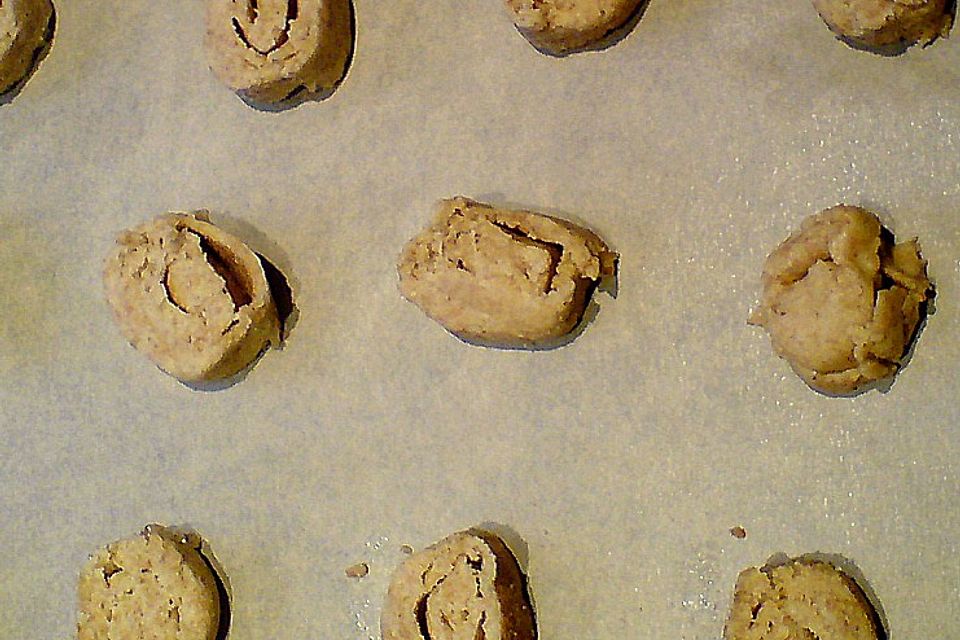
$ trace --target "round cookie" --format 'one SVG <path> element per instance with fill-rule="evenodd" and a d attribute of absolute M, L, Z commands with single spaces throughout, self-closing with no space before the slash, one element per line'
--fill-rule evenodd
<path fill-rule="evenodd" d="M 204 382 L 227 378 L 243 370 L 270 344 L 279 344 L 279 319 L 260 258 L 240 240 L 211 224 L 205 212 L 166 214 L 122 234 L 117 241 L 118 247 L 108 260 L 104 272 L 107 297 L 123 334 L 134 347 L 143 352 L 164 371 L 185 382 Z"/>
<path fill-rule="evenodd" d="M 249 101 L 270 104 L 284 101 L 300 91 L 310 95 L 332 90 L 344 76 L 353 45 L 352 22 L 352 6 L 350 0 L 208 0 L 207 25 L 205 43 L 210 67 L 223 83 Z"/>
<path fill-rule="evenodd" d="M 53 20 L 54 9 L 50 0 L 3 0 L 0 4 L 0 95 L 17 86 L 29 75 L 35 64 L 38 52 L 47 45 L 46 39 Z"/>
<path fill-rule="evenodd" d="M 807 218 L 796 232 L 767 257 L 762 276 L 763 290 L 761 304 L 751 317 L 751 323 L 763 326 L 769 333 L 774 348 L 813 389 L 830 394 L 852 394 L 863 390 L 872 383 L 893 376 L 898 370 L 918 327 L 931 287 L 916 239 L 897 244 L 875 215 L 858 207 L 840 205 Z"/>
<path fill-rule="evenodd" d="M 77 629 L 77 640 L 216 640 L 220 624 L 220 592 L 215 576 L 199 553 L 199 542 L 157 525 L 148 525 L 138 537 L 114 542 L 92 556 L 81 572 L 78 586 L 79 610 Z"/>
<path fill-rule="evenodd" d="M 746 569 L 739 574 L 729 616 L 724 629 L 724 640 L 807 640 L 814 638 L 821 640 L 877 640 L 884 637 L 879 617 L 862 590 L 856 582 L 831 564 L 821 561 L 794 559 L 782 565 Z"/>
<path fill-rule="evenodd" d="M 895 45 L 927 44 L 940 36 L 946 36 L 954 20 L 951 0 L 813 0 L 813 5 L 833 32 L 854 44 L 870 48 L 878 48 Z"/>
<path fill-rule="evenodd" d="M 381 615 L 381 635 L 383 640 L 475 640 L 480 637 L 489 640 L 535 640 L 536 626 L 524 579 L 516 560 L 504 543 L 493 533 L 472 529 L 452 535 L 406 559 L 394 572 Z"/>
<path fill-rule="evenodd" d="M 554 55 L 572 53 L 602 42 L 612 32 L 624 25 L 633 17 L 645 0 L 506 0 L 506 7 L 510 12 L 517 28 L 536 48 Z"/>

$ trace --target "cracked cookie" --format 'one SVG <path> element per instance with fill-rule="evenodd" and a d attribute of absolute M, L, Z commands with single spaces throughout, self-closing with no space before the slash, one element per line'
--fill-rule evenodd
<path fill-rule="evenodd" d="M 261 260 L 242 241 L 211 224 L 205 212 L 166 214 L 120 235 L 116 251 L 108 259 L 104 272 L 107 297 L 122 332 L 132 346 L 144 353 L 162 370 L 185 382 L 203 382 L 227 378 L 247 368 L 270 344 L 279 345 L 279 320 Z"/>
<path fill-rule="evenodd" d="M 308 96 L 332 91 L 344 76 L 353 45 L 351 0 L 208 0 L 206 37 L 205 43 L 210 67 L 221 81 L 244 98 L 253 102 L 270 104 L 281 102 L 301 92 Z"/>
<path fill-rule="evenodd" d="M 215 640 L 221 625 L 221 591 L 215 575 L 199 552 L 200 542 L 193 536 L 180 534 L 159 525 L 148 525 L 139 536 L 112 543 L 92 556 L 81 572 L 78 585 L 79 609 L 77 628 L 77 640 Z"/>
<path fill-rule="evenodd" d="M 506 0 L 506 5 L 519 32 L 539 50 L 555 55 L 562 55 L 582 50 L 602 41 L 613 32 L 627 23 L 641 7 L 645 0 Z"/>
<path fill-rule="evenodd" d="M 739 574 L 729 616 L 724 629 L 724 640 L 877 640 L 884 637 L 879 617 L 859 585 L 851 578 L 827 562 L 795 558 L 782 565 L 746 569 Z"/>
<path fill-rule="evenodd" d="M 939 37 L 947 35 L 953 22 L 954 4 L 952 0 L 813 0 L 813 5 L 830 29 L 839 36 L 855 44 L 866 47 L 883 47 L 900 44 L 911 45 L 916 43 L 927 44 Z"/>
<path fill-rule="evenodd" d="M 480 637 L 489 640 L 534 640 L 536 633 L 535 621 L 524 578 L 514 556 L 498 537 L 486 531 L 472 529 L 452 535 L 406 559 L 395 572 L 392 578 L 381 615 L 381 633 L 383 640 L 475 640 Z"/>
<path fill-rule="evenodd" d="M 434 223 L 409 242 L 401 254 L 398 269 L 401 294 L 453 334 L 470 342 L 501 347 L 546 345 L 568 335 L 580 322 L 593 290 L 601 280 L 614 275 L 617 256 L 592 232 L 562 220 L 526 211 L 498 209 L 460 196 L 440 202 Z"/>
<path fill-rule="evenodd" d="M 5 0 L 0 3 L 0 94 L 7 92 L 20 84 L 31 72 L 37 62 L 38 54 L 48 45 L 53 23 L 54 9 L 50 0 Z"/>
<path fill-rule="evenodd" d="M 811 388 L 829 394 L 852 394 L 863 390 L 871 383 L 891 377 L 899 370 L 920 322 L 931 287 L 916 238 L 896 245 L 891 233 L 883 228 L 875 215 L 859 207 L 840 205 L 807 218 L 796 232 L 767 257 L 762 276 L 763 293 L 760 306 L 749 319 L 769 332 L 774 349 Z"/>

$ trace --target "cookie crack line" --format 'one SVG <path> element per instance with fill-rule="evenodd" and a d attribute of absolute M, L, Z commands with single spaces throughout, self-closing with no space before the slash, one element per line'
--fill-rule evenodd
<path fill-rule="evenodd" d="M 190 311 L 178 302 L 173 295 L 170 289 L 169 284 L 170 266 L 166 265 L 161 276 L 160 283 L 163 289 L 168 302 L 185 314 L 189 315 Z"/>
<path fill-rule="evenodd" d="M 428 602 L 430 598 L 444 582 L 449 574 L 440 577 L 434 585 L 425 593 L 421 596 L 416 605 L 415 613 L 419 629 L 423 640 L 431 640 L 431 635 L 429 632 L 429 626 L 427 618 Z M 425 571 L 421 575 L 421 581 L 426 587 L 426 576 L 433 567 L 432 562 Z"/>
<path fill-rule="evenodd" d="M 450 572 L 440 577 L 432 587 L 417 600 L 414 613 L 422 640 L 434 640 L 429 630 L 428 613 L 430 599 L 444 583 L 450 575 L 456 571 L 456 564 L 450 566 Z M 482 569 L 482 558 L 473 559 L 468 555 L 464 554 L 456 558 L 463 557 L 466 565 L 474 572 L 477 587 L 476 591 L 478 598 L 482 598 L 479 575 L 475 574 Z M 486 636 L 483 627 L 486 621 L 486 612 L 482 610 L 475 635 L 475 640 L 485 640 Z M 421 583 L 426 587 L 426 576 L 434 566 L 432 562 L 421 574 Z M 440 619 L 449 629 L 454 629 L 441 610 Z"/>
<path fill-rule="evenodd" d="M 284 26 L 271 45 L 264 50 L 253 43 L 237 17 L 232 17 L 232 24 L 237 35 L 246 47 L 262 55 L 267 56 L 278 50 L 289 41 L 290 24 L 299 17 L 299 9 L 298 0 L 287 0 L 287 7 L 284 19 Z M 261 19 L 257 0 L 248 0 L 247 9 L 247 17 L 252 27 Z"/>
<path fill-rule="evenodd" d="M 427 618 L 428 601 L 430 597 L 443 582 L 445 579 L 445 575 L 427 592 L 422 595 L 417 601 L 415 609 L 415 615 L 422 640 L 431 640 L 431 635 L 429 631 L 429 626 Z"/>
<path fill-rule="evenodd" d="M 554 290 L 553 283 L 558 274 L 558 270 L 565 251 L 564 244 L 551 242 L 537 238 L 517 227 L 513 227 L 499 220 L 492 220 L 492 224 L 522 244 L 533 246 L 543 249 L 549 255 L 549 268 L 544 288 L 544 294 Z"/>
<path fill-rule="evenodd" d="M 486 640 L 486 634 L 484 629 L 484 625 L 486 621 L 486 611 L 482 611 L 479 619 L 477 628 L 475 634 L 474 640 Z"/>
<path fill-rule="evenodd" d="M 229 263 L 216 249 L 209 239 L 203 235 L 187 228 L 187 233 L 194 235 L 198 238 L 201 251 L 210 266 L 224 282 L 226 292 L 230 297 L 236 311 L 252 302 L 252 296 L 243 282 L 243 278 L 237 275 Z"/>

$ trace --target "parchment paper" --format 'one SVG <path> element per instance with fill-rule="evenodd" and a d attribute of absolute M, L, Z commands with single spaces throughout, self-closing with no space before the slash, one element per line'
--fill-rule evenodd
<path fill-rule="evenodd" d="M 0 112 L 0 639 L 71 638 L 76 574 L 90 552 L 153 521 L 196 528 L 223 568 L 233 596 L 232 639 L 378 638 L 377 615 L 401 543 L 420 548 L 454 531 L 484 522 L 503 524 L 525 541 L 529 579 L 543 639 L 718 639 L 738 571 L 778 553 L 838 553 L 857 565 L 882 604 L 892 639 L 951 638 L 960 614 L 958 383 L 960 329 L 960 42 L 946 40 L 890 59 L 853 50 L 834 39 L 807 1 L 654 0 L 632 33 L 611 49 L 558 59 L 539 54 L 515 31 L 499 0 L 355 1 L 358 47 L 346 80 L 331 98 L 275 114 L 249 108 L 207 72 L 202 46 L 202 1 L 57 0 L 58 26 L 52 51 L 20 94 Z M 745 324 L 758 295 L 762 258 L 809 214 L 842 201 L 870 207 L 902 238 L 919 237 L 939 295 L 910 363 L 888 392 L 838 400 L 813 393 L 772 352 L 766 334 Z M 402 244 L 429 220 L 434 201 L 457 194 L 558 214 L 589 225 L 622 254 L 618 296 L 598 296 L 599 314 L 576 342 L 552 352 L 502 351 L 466 346 L 398 297 L 394 263 Z M 244 381 L 221 392 L 194 392 L 165 375 L 123 341 L 103 298 L 100 271 L 117 232 L 167 210 L 202 208 L 288 274 L 300 315 L 284 349 L 267 354 Z M 347 579 L 343 569 L 360 560 L 370 563 L 368 578 Z"/>

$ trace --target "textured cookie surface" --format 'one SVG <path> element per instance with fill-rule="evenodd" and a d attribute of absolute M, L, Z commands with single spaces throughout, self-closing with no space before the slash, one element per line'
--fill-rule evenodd
<path fill-rule="evenodd" d="M 53 6 L 50 0 L 2 0 L 0 4 L 0 95 L 20 83 L 33 67 L 36 54 L 45 44 L 45 37 L 53 15 Z"/>
<path fill-rule="evenodd" d="M 78 590 L 79 600 L 78 640 L 216 640 L 220 619 L 220 594 L 215 577 L 197 550 L 197 544 L 156 525 L 149 525 L 140 536 L 112 543 L 95 554 L 81 571 Z"/>
<path fill-rule="evenodd" d="M 300 89 L 312 94 L 333 88 L 345 74 L 347 63 L 352 51 L 351 0 L 208 0 L 207 27 L 205 43 L 210 67 L 225 84 L 245 98 L 259 103 L 274 103 L 282 101 Z"/>
<path fill-rule="evenodd" d="M 624 25 L 639 8 L 644 0 L 506 0 L 506 5 L 519 31 L 536 47 L 553 54 L 563 54 L 577 51 L 603 40 L 609 33 Z"/>
<path fill-rule="evenodd" d="M 267 345 L 279 343 L 279 319 L 260 260 L 242 241 L 212 225 L 203 212 L 165 214 L 121 235 L 115 252 L 107 261 L 104 273 L 107 296 L 123 334 L 133 346 L 147 355 L 164 371 L 186 382 L 210 381 L 231 376 L 249 365 Z"/>
<path fill-rule="evenodd" d="M 460 197 L 441 202 L 434 223 L 408 243 L 402 253 L 398 267 L 401 293 L 453 334 L 470 341 L 500 346 L 536 345 L 567 335 L 580 321 L 593 288 L 599 280 L 614 273 L 616 257 L 595 234 L 564 221 L 525 211 L 503 210 Z"/>
<path fill-rule="evenodd" d="M 824 562 L 795 560 L 780 566 L 745 569 L 738 577 L 732 606 L 724 631 L 724 640 L 879 640 L 881 629 L 877 615 L 861 589 L 854 581 L 830 564 Z"/>
<path fill-rule="evenodd" d="M 536 637 L 535 623 L 523 577 L 514 557 L 499 538 L 485 531 L 471 530 L 449 536 L 436 544 L 409 557 L 394 573 L 381 616 L 381 633 L 383 640 L 532 640 Z"/>
<path fill-rule="evenodd" d="M 950 0 L 813 0 L 814 6 L 829 27 L 837 34 L 859 44 L 869 47 L 880 47 L 897 44 L 926 44 L 941 36 L 946 36 L 952 24 L 953 17 Z"/>
<path fill-rule="evenodd" d="M 762 302 L 751 321 L 768 329 L 774 348 L 812 388 L 828 393 L 841 394 L 854 393 L 871 383 L 896 374 L 917 327 L 931 287 L 916 239 L 896 245 L 874 214 L 856 207 L 838 206 L 804 220 L 801 229 L 770 254 L 764 268 Z"/>

